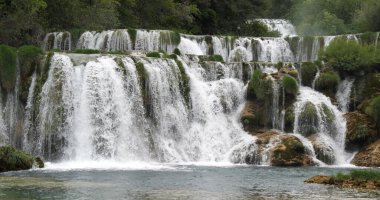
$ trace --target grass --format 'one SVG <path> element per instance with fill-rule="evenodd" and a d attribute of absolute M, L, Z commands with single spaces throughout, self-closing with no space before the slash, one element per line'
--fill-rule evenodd
<path fill-rule="evenodd" d="M 376 181 L 380 181 L 380 171 L 366 170 L 354 170 L 349 173 L 350 174 L 345 174 L 340 172 L 335 175 L 334 178 L 335 180 L 342 181 L 346 180 L 363 181 L 371 180 Z"/>
<path fill-rule="evenodd" d="M 161 56 L 159 52 L 150 52 L 145 55 L 148 57 L 157 58 L 161 58 Z"/>

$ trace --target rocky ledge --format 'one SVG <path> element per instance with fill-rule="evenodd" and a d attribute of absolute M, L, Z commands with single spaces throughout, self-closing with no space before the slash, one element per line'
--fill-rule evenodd
<path fill-rule="evenodd" d="M 349 188 L 359 188 L 373 190 L 379 190 L 380 188 L 380 181 L 379 177 L 380 173 L 378 172 L 366 171 L 362 171 L 356 170 L 347 175 L 340 173 L 339 173 L 335 176 L 320 176 L 322 175 L 315 176 L 305 181 L 306 183 L 321 184 L 330 185 L 334 185 Z"/>
<path fill-rule="evenodd" d="M 26 170 L 33 168 L 42 168 L 44 167 L 44 163 L 41 158 L 37 157 L 33 157 L 33 156 L 22 151 L 18 150 L 13 147 L 7 146 L 2 146 L 4 147 L 0 147 L 0 173 L 9 171 Z"/>

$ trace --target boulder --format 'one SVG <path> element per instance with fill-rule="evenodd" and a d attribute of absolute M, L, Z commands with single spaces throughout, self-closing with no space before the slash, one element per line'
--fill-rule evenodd
<path fill-rule="evenodd" d="M 12 171 L 23 170 L 27 170 L 33 168 L 33 167 L 42 168 L 44 167 L 44 163 L 41 159 L 37 157 L 33 157 L 33 156 L 22 151 L 18 150 L 13 147 L 9 146 L 2 146 L 4 147 L 0 147 L 0 172 Z"/>
<path fill-rule="evenodd" d="M 334 184 L 334 180 L 333 177 L 329 176 L 325 176 L 317 175 L 319 176 L 315 176 L 310 178 L 305 181 L 306 183 L 323 184 Z"/>
<path fill-rule="evenodd" d="M 380 140 L 377 140 L 377 141 L 369 145 L 365 148 L 357 153 L 354 158 L 352 162 L 352 164 L 359 166 L 372 167 L 380 167 Z"/>
<path fill-rule="evenodd" d="M 307 153 L 302 143 L 297 137 L 290 135 L 284 135 L 280 137 L 281 142 L 279 143 L 272 149 L 271 154 L 271 164 L 274 166 L 286 167 L 293 166 L 309 166 L 314 165 L 312 159 Z"/>
<path fill-rule="evenodd" d="M 376 125 L 374 121 L 368 115 L 358 112 L 351 112 L 344 115 L 347 121 L 346 141 L 346 150 L 349 150 L 354 151 L 366 146 L 371 143 L 375 141 L 379 136 L 377 132 Z"/>

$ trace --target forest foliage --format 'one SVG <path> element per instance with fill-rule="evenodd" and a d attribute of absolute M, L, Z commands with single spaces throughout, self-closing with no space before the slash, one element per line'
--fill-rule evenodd
<path fill-rule="evenodd" d="M 66 30 L 77 32 L 81 30 L 97 30 L 123 28 L 168 29 L 190 34 L 218 34 L 264 36 L 275 36 L 257 23 L 248 24 L 247 21 L 257 18 L 285 18 L 291 20 L 297 27 L 298 32 L 302 35 L 332 35 L 355 32 L 380 31 L 380 1 L 376 0 L 0 0 L 0 43 L 16 46 L 27 44 L 37 44 L 47 32 Z"/>

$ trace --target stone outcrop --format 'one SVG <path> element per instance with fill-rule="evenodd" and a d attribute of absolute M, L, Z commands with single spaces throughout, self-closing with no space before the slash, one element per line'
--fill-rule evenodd
<path fill-rule="evenodd" d="M 345 117 L 347 121 L 346 144 L 346 150 L 351 150 L 353 151 L 362 148 L 375 141 L 379 136 L 377 131 L 375 122 L 368 115 L 360 113 L 361 112 L 353 112 L 345 114 Z"/>
<path fill-rule="evenodd" d="M 22 170 L 26 170 L 30 169 L 34 167 L 39 168 L 43 168 L 44 164 L 42 160 L 38 157 L 33 157 L 33 156 L 22 151 L 18 150 L 13 147 L 7 146 L 2 146 L 4 147 L 0 147 L 0 172 L 13 171 Z"/>
<path fill-rule="evenodd" d="M 352 162 L 352 164 L 359 166 L 372 167 L 380 167 L 380 140 L 377 140 L 376 142 L 369 145 L 365 148 L 356 154 Z"/>
<path fill-rule="evenodd" d="M 271 164 L 274 166 L 288 167 L 289 166 L 309 166 L 314 165 L 314 164 L 311 157 L 307 154 L 306 150 L 302 143 L 297 137 L 290 135 L 282 135 L 280 138 L 281 142 L 280 142 L 272 149 L 271 154 Z"/>

